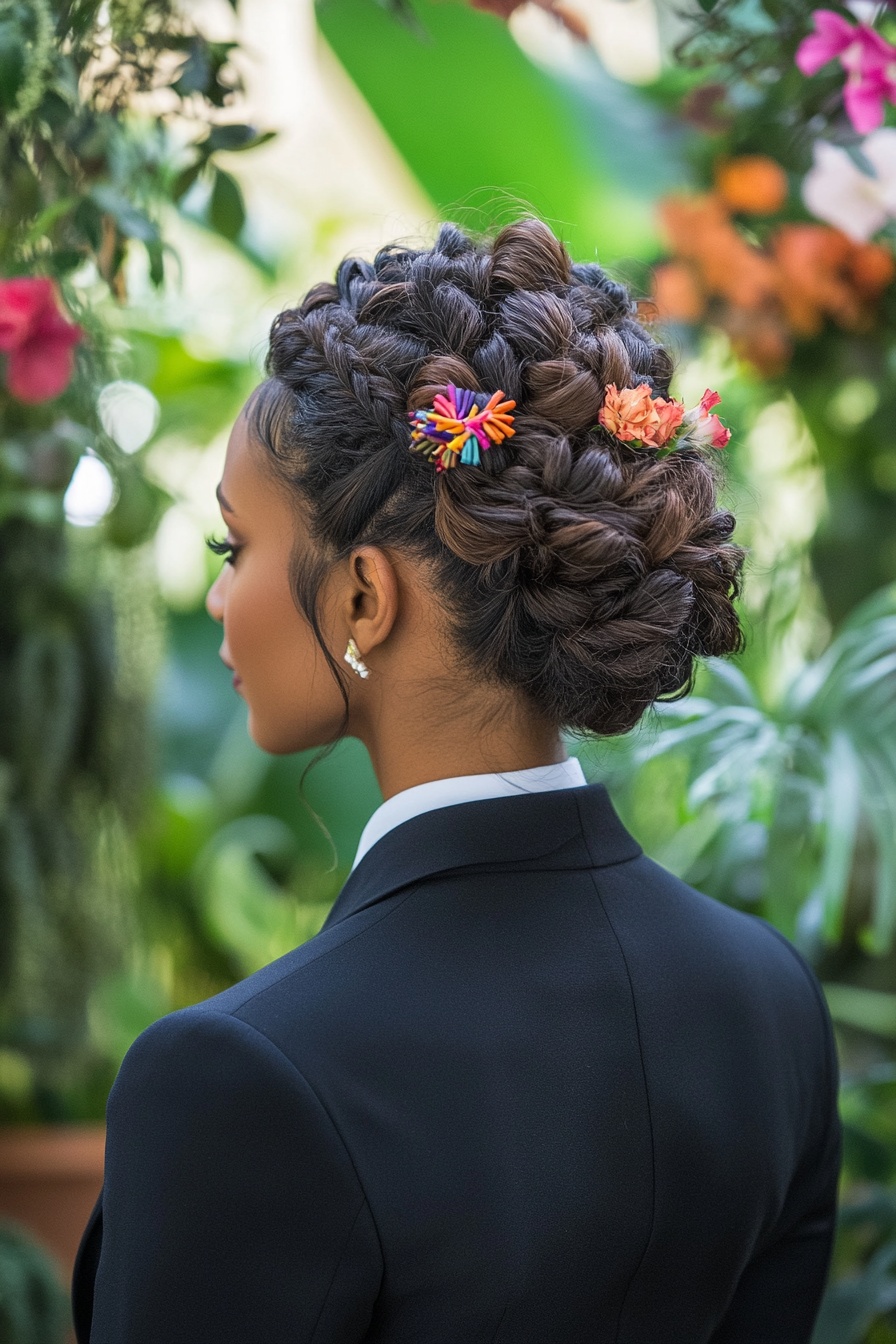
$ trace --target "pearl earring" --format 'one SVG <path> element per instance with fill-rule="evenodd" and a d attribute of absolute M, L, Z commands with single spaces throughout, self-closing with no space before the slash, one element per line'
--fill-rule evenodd
<path fill-rule="evenodd" d="M 366 678 L 369 676 L 369 669 L 363 661 L 357 646 L 353 638 L 349 638 L 346 650 L 344 655 L 344 659 L 352 668 L 359 677 Z"/>

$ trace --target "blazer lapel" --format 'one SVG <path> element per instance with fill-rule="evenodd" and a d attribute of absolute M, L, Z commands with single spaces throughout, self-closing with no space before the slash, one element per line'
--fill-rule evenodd
<path fill-rule="evenodd" d="M 393 828 L 370 848 L 350 874 L 324 924 L 325 929 L 387 896 L 434 874 L 472 866 L 507 870 L 540 867 L 558 869 L 599 867 L 637 857 L 643 851 L 616 814 L 604 784 L 594 783 L 585 786 L 527 793 L 493 799 L 475 800 L 427 811 Z"/>

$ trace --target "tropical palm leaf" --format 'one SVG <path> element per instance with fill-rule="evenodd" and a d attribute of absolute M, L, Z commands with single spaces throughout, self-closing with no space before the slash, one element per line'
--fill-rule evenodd
<path fill-rule="evenodd" d="M 869 911 L 862 937 L 869 951 L 888 951 L 896 934 L 896 586 L 889 585 L 858 606 L 820 657 L 801 666 L 772 704 L 766 702 L 738 664 L 708 660 L 700 695 L 656 706 L 649 720 L 608 753 L 608 781 L 623 790 L 637 786 L 637 774 L 650 762 L 669 756 L 684 760 L 681 838 L 661 838 L 656 849 L 687 878 L 699 873 L 702 886 L 725 899 L 756 885 L 738 865 L 761 866 L 758 898 L 765 912 L 786 934 L 807 945 L 839 939 L 850 898 Z M 857 865 L 861 845 L 872 846 L 874 863 Z M 751 827 L 747 846 L 741 832 Z"/>

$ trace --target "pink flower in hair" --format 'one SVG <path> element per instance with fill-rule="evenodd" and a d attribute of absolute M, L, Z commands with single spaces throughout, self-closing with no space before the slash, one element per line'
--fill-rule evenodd
<path fill-rule="evenodd" d="M 731 430 L 722 424 L 718 416 L 711 413 L 713 408 L 721 402 L 720 394 L 707 388 L 698 405 L 684 416 L 682 434 L 692 444 L 699 446 L 709 446 L 716 449 L 724 449 L 731 437 Z"/>

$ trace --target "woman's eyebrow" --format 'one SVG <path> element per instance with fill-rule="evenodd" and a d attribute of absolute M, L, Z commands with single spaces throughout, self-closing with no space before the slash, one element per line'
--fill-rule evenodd
<path fill-rule="evenodd" d="M 235 511 L 223 495 L 220 483 L 216 487 L 216 496 L 222 509 L 236 516 L 237 516 Z"/>

